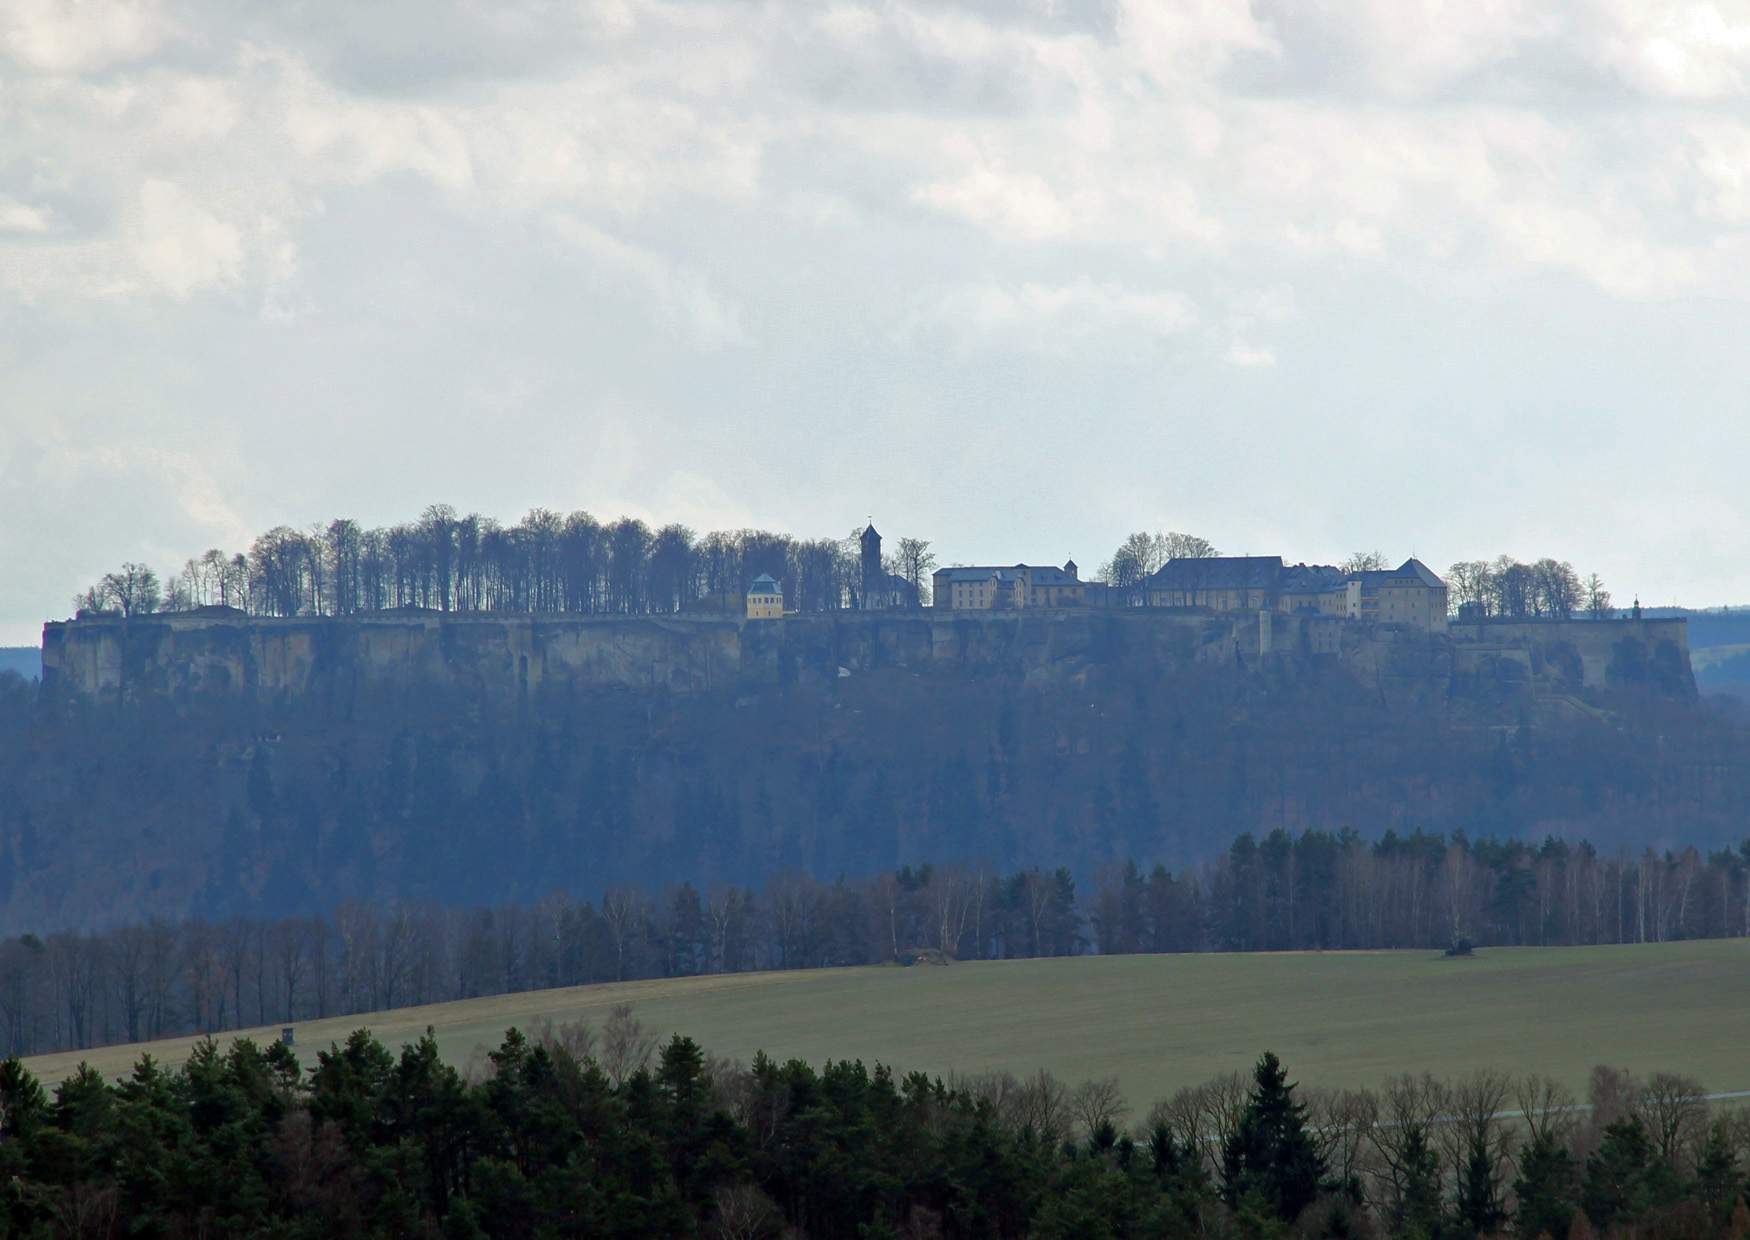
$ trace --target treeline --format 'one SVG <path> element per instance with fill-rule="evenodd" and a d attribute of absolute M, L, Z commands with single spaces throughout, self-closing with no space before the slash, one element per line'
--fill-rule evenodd
<path fill-rule="evenodd" d="M 1106 871 L 1084 897 L 1068 869 L 998 873 L 970 865 L 905 867 L 861 880 L 779 877 L 761 888 L 682 884 L 655 898 L 633 887 L 617 887 L 595 902 L 553 898 L 537 904 L 468 909 L 347 904 L 330 917 L 160 921 L 93 934 L 29 935 L 0 944 L 0 1052 L 19 1055 L 319 1018 L 487 995 L 628 979 L 872 964 L 936 953 L 953 959 L 1006 959 L 1079 954 L 1320 949 L 1446 948 L 1463 939 L 1477 946 L 1597 944 L 1750 935 L 1750 844 L 1703 858 L 1693 850 L 1612 858 L 1553 838 L 1540 845 L 1415 833 L 1367 842 L 1352 834 L 1275 832 L 1259 840 L 1244 834 L 1213 864 L 1177 872 L 1128 866 Z"/>
<path fill-rule="evenodd" d="M 1741 1111 L 1714 1119 L 1698 1083 L 1666 1073 L 1641 1082 L 1604 1068 L 1593 1072 L 1592 1107 L 1581 1113 L 1555 1082 L 1483 1072 L 1455 1081 L 1403 1076 L 1379 1090 L 1303 1090 L 1267 1052 L 1247 1081 L 1236 1074 L 1158 1102 L 1134 1129 L 1111 1080 L 1069 1089 L 1043 1071 L 1022 1082 L 1006 1074 L 947 1081 L 849 1062 L 725 1064 L 678 1034 L 662 1048 L 624 1008 L 603 1029 L 511 1030 L 476 1073 L 444 1064 L 430 1033 L 395 1055 L 364 1030 L 318 1054 L 307 1073 L 288 1046 L 201 1043 L 182 1067 L 168 1070 L 146 1057 L 115 1085 L 83 1066 L 49 1094 L 14 1058 L 0 1067 L 0 1231 L 18 1235 L 340 1237 L 814 1237 L 1245 1237 L 1742 1236 L 1750 1233 L 1744 1174 L 1750 1127 Z"/>
<path fill-rule="evenodd" d="M 805 539 L 752 528 L 699 535 L 683 524 L 653 528 L 635 517 L 603 522 L 585 511 L 563 514 L 537 507 L 515 525 L 434 503 L 415 522 L 371 529 L 343 517 L 304 531 L 281 525 L 258 536 L 247 551 L 209 550 L 162 576 L 149 565 L 129 561 L 73 599 L 75 610 L 145 614 L 219 604 L 262 616 L 343 615 L 405 607 L 441 610 L 625 615 L 674 613 L 733 600 L 762 572 L 782 583 L 787 607 L 808 612 L 858 607 L 863 585 L 857 531 L 842 539 Z M 1481 617 L 1567 619 L 1581 613 L 1598 619 L 1613 614 L 1611 595 L 1596 573 L 1582 579 L 1570 563 L 1547 557 L 1526 565 L 1505 554 L 1493 560 L 1461 561 L 1448 568 L 1449 603 Z M 1098 572 L 1122 600 L 1140 605 L 1142 581 L 1170 559 L 1216 556 L 1215 545 L 1198 535 L 1138 532 L 1130 535 Z M 926 604 L 936 558 L 928 540 L 904 538 L 883 557 L 883 571 L 908 581 Z M 1391 568 L 1380 552 L 1358 552 L 1343 561 L 1342 572 Z"/>
<path fill-rule="evenodd" d="M 1449 566 L 1446 577 L 1449 606 L 1457 613 L 1481 618 L 1566 620 L 1582 614 L 1594 620 L 1609 618 L 1615 614 L 1611 595 L 1596 572 L 1583 579 L 1570 563 L 1545 557 L 1527 565 L 1505 555 L 1492 560 L 1461 561 Z"/>
<path fill-rule="evenodd" d="M 76 610 L 119 610 L 129 615 L 221 605 L 264 616 L 339 615 L 406 607 L 459 611 L 606 614 L 665 614 L 738 599 L 755 576 L 768 573 L 783 584 L 787 607 L 811 612 L 857 607 L 863 585 L 857 538 L 805 540 L 754 529 L 697 534 L 682 524 L 654 528 L 633 517 L 603 523 L 585 511 L 564 515 L 538 507 L 513 526 L 437 503 L 427 508 L 416 523 L 368 529 L 347 518 L 302 531 L 282 526 L 262 533 L 245 553 L 211 549 L 162 577 L 148 565 L 128 563 L 73 600 Z M 906 578 L 927 599 L 933 557 L 925 540 L 901 539 L 885 558 L 884 571 Z"/>
<path fill-rule="evenodd" d="M 1750 842 L 1704 855 L 1692 848 L 1607 857 L 1591 844 L 1548 837 L 1540 844 L 1420 832 L 1385 835 L 1370 844 L 1352 832 L 1275 832 L 1260 838 L 1242 834 L 1216 864 L 1176 876 L 1159 867 L 1146 875 L 1131 865 L 1101 881 L 1089 911 L 1095 947 L 1103 953 L 1216 950 L 1443 948 L 1461 939 L 1494 946 L 1579 945 L 1750 936 Z"/>

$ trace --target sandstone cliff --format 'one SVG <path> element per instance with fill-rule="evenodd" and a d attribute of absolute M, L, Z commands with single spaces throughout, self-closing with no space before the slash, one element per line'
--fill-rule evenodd
<path fill-rule="evenodd" d="M 227 696 L 262 703 L 316 701 L 339 707 L 413 693 L 460 697 L 506 707 L 540 697 L 605 689 L 656 690 L 686 694 L 825 682 L 887 668 L 951 677 L 999 675 L 1029 681 L 1073 679 L 1093 667 L 1141 659 L 1165 667 L 1211 664 L 1258 670 L 1336 662 L 1364 683 L 1414 697 L 1549 698 L 1642 683 L 1678 697 L 1695 693 L 1682 620 L 1457 625 L 1445 636 L 1318 617 L 1244 614 L 1224 616 L 1163 612 L 1060 611 L 1024 613 L 815 613 L 756 623 L 722 618 L 585 618 L 401 612 L 339 618 L 256 619 L 229 612 L 86 619 L 44 626 L 44 692 L 51 701 L 184 703 Z"/>
<path fill-rule="evenodd" d="M 1246 830 L 1466 831 L 1474 835 L 1585 834 L 1599 844 L 1730 840 L 1750 794 L 1750 746 L 1735 718 L 1694 704 L 1681 622 L 1498 626 L 1443 637 L 1325 619 L 1149 613 L 1063 612 L 963 617 L 929 614 L 811 615 L 748 624 L 727 619 L 579 619 L 402 613 L 333 620 L 256 620 L 228 614 L 85 620 L 47 626 L 43 701 L 0 708 L 0 932 L 20 933 L 161 915 L 275 915 L 332 909 L 340 900 L 428 900 L 447 905 L 537 900 L 557 889 L 594 900 L 609 886 L 762 882 L 777 874 L 866 874 L 920 862 L 1063 867 L 1086 879 L 1125 861 L 1193 865 Z"/>

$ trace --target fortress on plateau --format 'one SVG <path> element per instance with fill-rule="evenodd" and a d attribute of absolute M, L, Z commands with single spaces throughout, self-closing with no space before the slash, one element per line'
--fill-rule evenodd
<path fill-rule="evenodd" d="M 682 611 L 643 615 L 402 607 L 323 615 L 255 615 L 224 605 L 141 613 L 93 610 L 43 628 L 44 693 L 51 703 L 321 702 L 333 707 L 438 694 L 446 700 L 533 709 L 545 695 L 631 690 L 686 694 L 792 686 L 830 687 L 843 678 L 893 671 L 938 679 L 946 692 L 961 677 L 1015 677 L 1020 683 L 1071 682 L 1093 670 L 1225 666 L 1250 674 L 1295 675 L 1323 666 L 1340 668 L 1383 693 L 1431 703 L 1463 699 L 1583 710 L 1594 691 L 1642 686 L 1677 698 L 1695 695 L 1684 620 L 1603 617 L 1511 620 L 1449 615 L 1447 585 L 1416 558 L 1382 571 L 1286 564 L 1277 556 L 1173 558 L 1125 587 L 1081 579 L 1076 565 L 954 566 L 934 571 L 930 606 L 923 605 L 917 572 L 894 572 L 872 523 L 860 533 L 856 578 L 843 606 L 794 610 L 790 585 L 770 572 Z"/>
<path fill-rule="evenodd" d="M 945 610 L 803 613 L 768 621 L 728 617 L 578 617 L 404 610 L 337 617 L 252 617 L 220 607 L 135 617 L 101 616 L 47 624 L 44 633 L 44 695 L 51 702 L 194 704 L 201 701 L 325 704 L 338 710 L 361 701 L 417 699 L 429 693 L 508 708 L 537 706 L 542 695 L 628 689 L 687 694 L 793 686 L 827 688 L 847 676 L 900 672 L 936 678 L 948 693 L 961 678 L 1012 677 L 1023 683 L 1072 682 L 1098 667 L 1116 672 L 1137 659 L 1158 667 L 1222 664 L 1244 673 L 1296 674 L 1323 664 L 1339 665 L 1382 692 L 1435 704 L 1459 696 L 1562 704 L 1589 690 L 1645 685 L 1679 698 L 1695 694 L 1682 619 L 1450 624 L 1445 631 L 1298 612 L 1086 607 L 964 612 Z"/>

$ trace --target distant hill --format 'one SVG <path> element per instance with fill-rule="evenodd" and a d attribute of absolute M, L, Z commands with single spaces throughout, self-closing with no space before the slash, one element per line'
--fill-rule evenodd
<path fill-rule="evenodd" d="M 39 647 L 0 647 L 0 674 L 10 671 L 16 672 L 29 680 L 36 680 L 41 678 L 41 652 Z"/>

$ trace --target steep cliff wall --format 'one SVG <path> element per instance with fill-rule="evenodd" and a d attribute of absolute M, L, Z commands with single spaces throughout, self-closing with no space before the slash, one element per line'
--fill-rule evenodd
<path fill-rule="evenodd" d="M 1454 623 L 1449 634 L 1455 654 L 1456 683 L 1460 692 L 1468 692 L 1485 682 L 1508 684 L 1522 680 L 1546 697 L 1590 690 L 1649 688 L 1670 697 L 1693 698 L 1696 690 L 1687 637 L 1687 622 L 1679 617 L 1642 620 Z"/>
<path fill-rule="evenodd" d="M 685 618 L 585 618 L 398 613 L 342 618 L 261 619 L 232 615 L 162 615 L 129 620 L 102 618 L 46 625 L 44 639 L 45 691 L 52 700 L 188 702 L 229 697 L 264 703 L 316 700 L 336 706 L 424 691 L 507 705 L 541 695 L 612 688 L 690 693 L 824 682 L 888 667 L 923 673 L 1060 680 L 1136 658 L 1166 667 L 1211 663 L 1258 667 L 1335 660 L 1365 682 L 1418 690 L 1488 688 L 1486 696 L 1541 687 L 1568 692 L 1658 679 L 1668 690 L 1693 691 L 1682 622 L 1456 626 L 1450 639 L 1321 618 L 1066 611 L 970 617 L 926 613 L 802 615 L 775 622 Z"/>
<path fill-rule="evenodd" d="M 1643 685 L 1680 698 L 1694 693 L 1683 620 L 1455 625 L 1448 637 L 1324 617 L 1069 610 L 1026 613 L 815 613 L 771 621 L 678 617 L 601 618 L 402 612 L 339 618 L 252 619 L 238 613 L 83 619 L 44 626 L 44 693 L 58 701 L 189 703 L 205 699 L 238 699 L 265 704 L 316 701 L 338 707 L 418 692 L 508 706 L 541 697 L 606 689 L 653 690 L 684 694 L 824 683 L 889 667 L 925 674 L 1061 681 L 1135 659 L 1163 668 L 1213 664 L 1286 670 L 1335 661 L 1362 682 L 1400 696 L 1459 695 L 1484 701 Z"/>
<path fill-rule="evenodd" d="M 613 884 L 752 882 L 778 873 L 861 874 L 924 861 L 1069 867 L 1083 878 L 1128 859 L 1186 865 L 1243 831 L 1433 829 L 1529 836 L 1580 831 L 1598 841 L 1718 843 L 1740 829 L 1750 770 L 1736 722 L 1692 705 L 1680 624 L 1495 626 L 1449 637 L 1319 618 L 1068 611 L 971 617 L 929 614 L 809 615 L 768 622 L 392 614 L 345 619 L 256 620 L 228 614 L 80 620 L 45 630 L 46 693 L 65 708 L 0 711 L 0 934 L 192 912 L 217 917 L 324 910 L 343 900 L 424 899 L 446 904 L 538 899 L 556 889 L 592 898 Z"/>
<path fill-rule="evenodd" d="M 589 618 L 400 612 L 343 618 L 251 618 L 239 615 L 169 614 L 132 619 L 96 618 L 44 626 L 45 692 L 54 700 L 183 702 L 214 697 L 272 701 L 324 700 L 338 704 L 415 687 L 506 702 L 528 695 L 613 688 L 688 693 L 814 683 L 886 668 L 980 676 L 1059 677 L 1137 656 L 1167 665 L 1257 660 L 1263 651 L 1257 619 L 1065 611 L 953 617 L 930 612 L 809 614 L 758 622 L 691 617 Z M 1312 650 L 1306 622 L 1277 617 L 1272 639 L 1277 654 Z"/>

